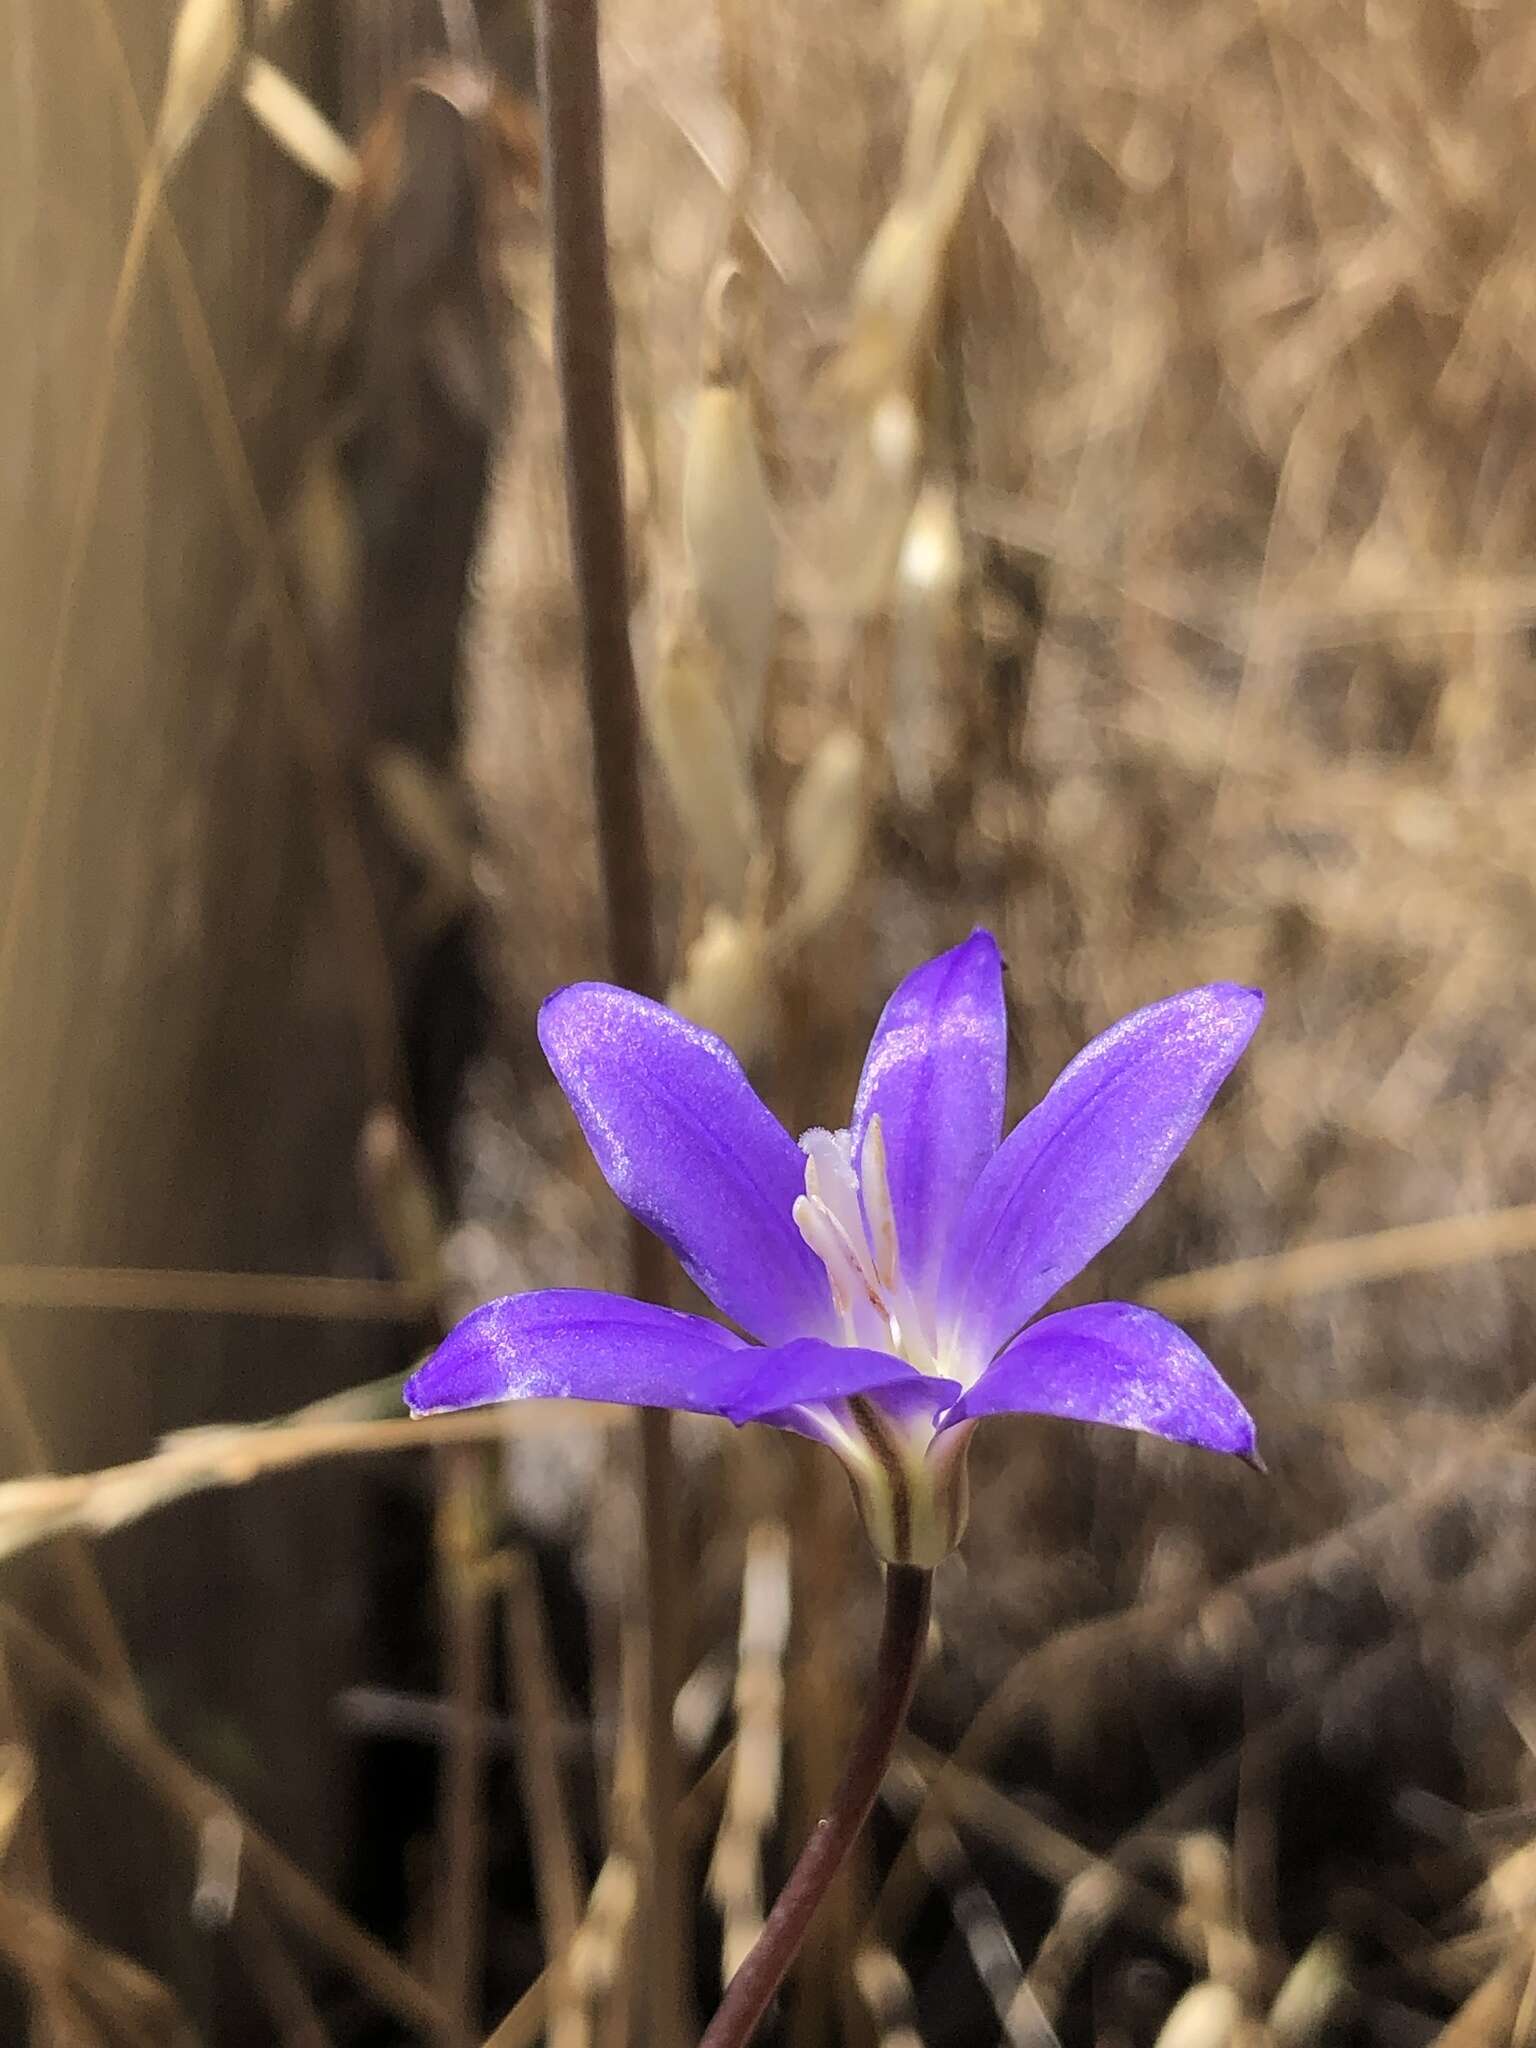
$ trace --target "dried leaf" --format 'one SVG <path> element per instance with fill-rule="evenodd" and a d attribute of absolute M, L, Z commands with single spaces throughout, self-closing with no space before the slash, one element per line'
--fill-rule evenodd
<path fill-rule="evenodd" d="M 183 0 L 172 35 L 165 80 L 152 142 L 152 162 L 164 173 L 182 154 L 217 99 L 233 69 L 241 47 L 242 25 L 238 0 Z"/>
<path fill-rule="evenodd" d="M 285 73 L 258 55 L 247 59 L 242 80 L 242 96 L 248 109 L 293 161 L 335 191 L 353 187 L 359 174 L 359 158 L 308 97 Z"/>

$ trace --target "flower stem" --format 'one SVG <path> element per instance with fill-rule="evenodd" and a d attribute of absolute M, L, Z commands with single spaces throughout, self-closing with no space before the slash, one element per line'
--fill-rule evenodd
<path fill-rule="evenodd" d="M 854 1740 L 838 1788 L 790 1874 L 756 1942 L 735 1973 L 699 2048 L 745 2048 L 795 1957 L 817 1907 L 868 1817 L 886 1772 L 909 1707 L 926 1638 L 931 1596 L 931 1571 L 895 1563 L 887 1567 L 885 1611 L 869 1710 Z"/>
<path fill-rule="evenodd" d="M 591 729 L 597 839 L 611 976 L 620 983 L 648 994 L 658 993 L 652 878 L 641 787 L 639 698 L 629 633 L 628 559 L 615 361 L 615 318 L 608 271 L 597 0 L 543 0 L 538 11 L 539 74 L 546 136 L 545 167 L 552 263 L 555 349 L 562 413 L 568 519 L 580 623 L 583 674 Z M 674 1812 L 680 1787 L 670 1719 L 679 1666 L 676 1588 L 681 1581 L 670 1417 L 662 1410 L 640 1415 L 647 1627 L 648 2008 L 646 2038 L 656 2048 L 672 2048 L 683 2040 L 687 1947 Z M 630 1238 L 633 1291 L 644 1299 L 665 1300 L 666 1268 L 660 1246 L 637 1225 Z"/>

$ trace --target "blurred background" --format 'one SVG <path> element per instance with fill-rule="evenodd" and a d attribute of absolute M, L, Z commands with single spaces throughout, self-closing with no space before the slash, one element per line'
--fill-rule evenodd
<path fill-rule="evenodd" d="M 1082 1289 L 1149 1301 L 1189 1324 L 1257 1415 L 1269 1476 L 1115 1433 L 1018 1419 L 977 1441 L 972 1531 L 945 1567 L 910 1741 L 772 2024 L 785 2044 L 1474 2044 L 1536 2040 L 1536 1581 L 1533 1482 L 1536 539 L 1536 25 L 1515 0 L 767 0 L 605 0 L 610 223 L 657 944 L 669 999 L 728 1038 L 792 1129 L 842 1118 L 879 1005 L 903 971 L 986 922 L 1008 956 L 1015 1115 L 1092 1033 L 1134 1005 L 1207 978 L 1263 984 L 1266 1025 L 1184 1162 Z M 0 447 L 0 2041 L 41 2044 L 679 2043 L 693 2038 L 834 1775 L 873 1645 L 879 1586 L 837 1468 L 766 1431 L 675 1428 L 678 1827 L 662 1850 L 686 1907 L 659 1914 L 645 1816 L 640 1509 L 630 1425 L 597 1410 L 404 1419 L 398 1384 L 448 1318 L 523 1285 L 625 1283 L 625 1236 L 533 1044 L 539 998 L 606 965 L 559 443 L 531 20 L 521 0 L 14 0 L 0 35 Z"/>

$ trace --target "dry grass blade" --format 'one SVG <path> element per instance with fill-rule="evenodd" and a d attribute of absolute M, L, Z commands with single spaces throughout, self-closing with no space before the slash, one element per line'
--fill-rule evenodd
<path fill-rule="evenodd" d="M 1536 1249 L 1536 1203 L 1400 1226 L 1340 1241 L 1306 1246 L 1166 1278 L 1144 1291 L 1145 1301 L 1172 1316 L 1221 1313 L 1258 1304 L 1284 1302 L 1303 1295 L 1485 1260 L 1516 1256 Z"/>
<path fill-rule="evenodd" d="M 742 1586 L 735 1693 L 736 1743 L 723 1816 L 707 1875 L 707 1888 L 722 1917 L 722 1978 L 728 1983 L 761 1930 L 764 1911 L 762 1856 L 764 1838 L 778 1809 L 782 1772 L 783 1661 L 791 1618 L 788 1530 L 777 1522 L 758 1524 L 748 1531 Z"/>
<path fill-rule="evenodd" d="M 400 1089 L 401 1053 L 393 984 L 372 880 L 362 846 L 352 795 L 327 710 L 317 693 L 307 640 L 285 575 L 280 544 L 272 529 L 187 254 L 166 211 L 162 243 L 175 318 L 229 515 L 247 552 L 271 635 L 275 678 L 313 798 L 322 867 L 332 901 L 337 942 L 346 952 L 360 1047 L 371 1095 L 379 1101 L 394 1099 Z M 91 0 L 91 15 L 106 63 L 122 131 L 141 178 L 140 199 L 109 326 L 100 425 L 77 499 L 69 562 L 83 555 L 99 473 L 98 438 L 104 441 L 113 373 L 150 223 L 161 213 L 153 187 L 155 158 L 116 21 L 106 0 Z M 61 678 L 75 598 L 74 577 L 66 576 L 64 612 L 49 678 L 50 702 L 57 668 Z M 48 774 L 48 746 L 40 749 L 33 787 L 40 804 Z M 0 945 L 0 994 L 7 974 L 7 955 Z"/>
<path fill-rule="evenodd" d="M 1020 1961 L 1017 1950 L 992 1897 L 977 1874 L 956 1829 L 942 1812 L 925 1807 L 927 1781 L 914 1764 L 901 1758 L 888 1776 L 885 1795 L 918 1815 L 914 1836 L 917 1857 L 930 1881 L 943 1893 L 982 1987 L 997 2017 L 1002 2039 L 1011 2048 L 1058 2048 L 1054 2027 Z"/>
<path fill-rule="evenodd" d="M 486 1879 L 489 1841 L 486 1805 L 487 1715 L 490 1681 L 491 1576 L 486 1566 L 491 1474 L 483 1449 L 460 1444 L 437 1453 L 435 1542 L 446 1683 L 447 1739 L 439 1790 L 436 1940 L 436 1989 L 450 2018 L 442 2039 L 448 2048 L 478 2032 L 484 1959 Z"/>
<path fill-rule="evenodd" d="M 192 1493 L 235 1486 L 320 1459 L 502 1440 L 508 1431 L 604 1427 L 621 1418 L 621 1411 L 584 1411 L 584 1421 L 566 1405 L 529 1407 L 510 1422 L 502 1410 L 397 1420 L 366 1419 L 399 1408 L 399 1380 L 395 1377 L 268 1423 L 208 1427 L 175 1433 L 154 1456 L 91 1473 L 10 1481 L 0 1485 L 0 1557 L 12 1556 L 37 1544 L 71 1532 L 100 1534 L 125 1525 Z"/>
<path fill-rule="evenodd" d="M 109 2040 L 126 2048 L 199 2048 L 202 2039 L 168 1985 L 128 1958 L 90 1939 L 67 1917 L 7 1890 L 0 1890 L 0 1947 L 18 1974 L 41 1989 L 62 1983 L 77 2009 L 78 2041 Z M 99 2018 L 99 2035 L 88 2015 Z"/>
<path fill-rule="evenodd" d="M 265 59 L 254 54 L 247 59 L 242 76 L 241 94 L 247 108 L 289 157 L 331 190 L 344 190 L 355 184 L 360 170 L 357 155 L 291 78 Z"/>
<path fill-rule="evenodd" d="M 855 1955 L 852 1967 L 854 1979 L 876 2029 L 878 2048 L 923 2048 L 910 1980 L 892 1951 L 877 1944 L 868 1944 Z"/>
<path fill-rule="evenodd" d="M 214 1314 L 303 1319 L 408 1322 L 418 1319 L 434 1297 L 401 1282 L 328 1275 L 286 1275 L 145 1268 L 14 1265 L 0 1267 L 0 1303 L 9 1308 L 144 1312 L 173 1315 Z"/>
<path fill-rule="evenodd" d="M 514 1553 L 500 1559 L 504 1583 L 507 1685 L 517 1711 L 519 1776 L 531 1833 L 540 1925 L 548 1966 L 548 2048 L 586 2048 L 589 2032 L 584 2005 L 572 1992 L 567 1962 L 582 1916 L 582 1877 L 557 1739 L 562 1713 L 535 1567 L 526 1554 Z"/>
<path fill-rule="evenodd" d="M 235 64 L 241 41 L 241 12 L 236 0 L 182 0 L 172 33 L 165 78 L 151 145 L 151 174 L 161 177 L 183 152 L 218 97 Z"/>
<path fill-rule="evenodd" d="M 531 2048 L 544 2032 L 552 1988 L 553 1968 L 548 1964 L 484 2044 L 484 2048 Z M 703 1835 L 719 1799 L 732 1752 L 728 1745 L 698 1778 L 678 1806 L 677 1817 L 680 1844 L 685 1850 L 692 1849 Z"/>
<path fill-rule="evenodd" d="M 201 1831 L 200 1846 L 204 1853 L 210 1840 L 222 1841 L 231 1849 L 220 1870 L 217 1897 L 205 1894 L 201 1880 L 191 1908 L 195 1919 L 201 1905 L 215 1905 L 219 1920 L 230 1924 L 252 1984 L 287 2048 L 329 2048 L 329 2039 L 304 1983 L 266 1913 L 249 1888 L 240 1886 L 240 1859 L 245 1837 L 231 1814 L 211 1815 Z M 54 1560 L 80 1630 L 115 1697 L 149 1729 L 149 1715 L 135 1671 L 90 1550 L 78 1536 L 70 1536 L 55 1547 Z M 0 1409 L 26 1462 L 45 1475 L 51 1462 L 7 1348 L 0 1344 Z M 9 1662 L 0 1657 L 4 1682 L 0 1692 L 9 1697 Z M 48 1993 L 40 1982 L 36 1994 L 46 2004 Z M 39 1901 L 47 1904 L 44 1886 Z"/>

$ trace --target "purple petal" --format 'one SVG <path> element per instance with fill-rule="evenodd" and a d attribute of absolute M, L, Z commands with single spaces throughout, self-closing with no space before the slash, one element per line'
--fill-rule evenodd
<path fill-rule="evenodd" d="M 1000 954 L 991 933 L 978 929 L 965 943 L 931 960 L 906 977 L 887 1002 L 866 1056 L 852 1119 L 853 1159 L 857 1169 L 871 1118 L 881 1118 L 903 1274 L 918 1301 L 930 1301 L 952 1225 L 1001 1137 L 1006 1087 L 1006 1022 Z"/>
<path fill-rule="evenodd" d="M 924 1374 L 907 1362 L 888 1353 L 808 1339 L 749 1354 L 750 1369 L 739 1381 L 730 1406 L 724 1410 L 734 1422 L 771 1421 L 790 1428 L 797 1425 L 782 1412 L 804 1404 L 831 1402 L 865 1394 L 904 1419 L 921 1411 L 927 1420 L 949 1405 L 961 1391 L 958 1382 Z"/>
<path fill-rule="evenodd" d="M 769 1343 L 836 1332 L 825 1271 L 799 1235 L 791 1211 L 804 1186 L 805 1161 L 797 1146 L 756 1094 L 731 1050 L 718 1038 L 643 997 L 605 984 L 577 984 L 547 999 L 538 1018 L 541 1044 L 610 1186 L 633 1214 L 672 1248 L 690 1276 L 723 1313 Z"/>
<path fill-rule="evenodd" d="M 948 1413 L 944 1426 L 990 1414 L 1022 1411 L 1145 1431 L 1178 1442 L 1252 1458 L 1256 1444 L 1252 1419 L 1197 1345 L 1178 1327 L 1147 1308 L 1112 1302 L 1071 1309 L 1046 1318 L 1025 1331 Z"/>
<path fill-rule="evenodd" d="M 1066 1068 L 1042 1102 L 1017 1126 L 981 1174 L 955 1230 L 940 1285 L 941 1349 L 983 1365 L 1123 1228 L 1156 1189 L 1188 1141 L 1258 1024 L 1264 1001 L 1257 991 L 1218 983 L 1176 995 L 1131 1014 L 1095 1039 Z"/>
<path fill-rule="evenodd" d="M 573 1289 L 536 1292 L 491 1301 L 464 1318 L 405 1385 L 405 1402 L 417 1414 L 513 1399 L 560 1398 L 674 1408 L 709 1414 L 725 1414 L 743 1378 L 743 1361 L 760 1355 L 726 1329 L 704 1319 L 614 1295 Z"/>

